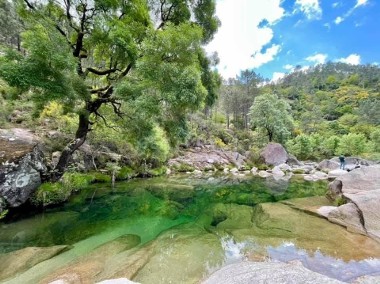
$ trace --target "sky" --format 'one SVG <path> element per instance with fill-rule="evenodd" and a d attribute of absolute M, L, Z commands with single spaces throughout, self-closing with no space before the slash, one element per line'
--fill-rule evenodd
<path fill-rule="evenodd" d="M 217 0 L 216 13 L 221 23 L 220 27 L 212 42 L 206 48 L 208 53 L 217 52 L 220 59 L 217 69 L 224 79 L 233 78 L 243 70 L 250 69 L 260 74 L 265 78 L 276 80 L 291 72 L 295 66 L 299 65 L 305 68 L 321 63 L 332 62 L 343 62 L 351 64 L 380 64 L 380 0 Z"/>

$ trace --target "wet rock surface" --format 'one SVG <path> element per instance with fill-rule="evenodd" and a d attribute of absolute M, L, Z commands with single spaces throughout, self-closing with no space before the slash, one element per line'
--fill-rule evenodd
<path fill-rule="evenodd" d="M 47 247 L 29 247 L 13 252 L 5 254 L 0 254 L 0 280 L 4 280 L 18 273 L 20 273 L 36 265 L 61 253 L 70 248 L 64 244 L 59 246 Z"/>

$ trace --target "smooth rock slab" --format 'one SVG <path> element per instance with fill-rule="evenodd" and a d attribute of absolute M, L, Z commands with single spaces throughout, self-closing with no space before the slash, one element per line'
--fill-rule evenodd
<path fill-rule="evenodd" d="M 269 284 L 292 284 L 299 283 L 318 284 L 322 283 L 327 284 L 334 284 L 343 283 L 343 282 L 333 279 L 307 269 L 298 263 L 286 263 L 264 262 L 241 262 L 226 266 L 212 274 L 206 281 L 202 282 L 204 284 L 251 284 L 253 283 L 258 284 L 262 283 Z"/>
<path fill-rule="evenodd" d="M 338 169 L 334 169 L 336 170 L 332 170 L 328 172 L 328 178 L 336 178 L 344 175 L 348 173 L 346 170 Z"/>
<path fill-rule="evenodd" d="M 51 258 L 55 256 L 68 249 L 69 247 L 65 245 L 59 245 L 61 246 L 45 247 L 29 247 L 8 253 L 6 254 L 0 255 L 0 281 L 10 277 L 27 270 L 28 269 L 41 262 Z"/>
<path fill-rule="evenodd" d="M 338 207 L 331 207 L 325 208 L 321 207 L 318 211 L 321 215 L 326 217 L 329 221 L 346 227 L 348 231 L 361 234 L 366 235 L 366 232 L 360 221 L 360 217 L 358 209 L 355 204 L 351 203 L 347 203 Z"/>
<path fill-rule="evenodd" d="M 379 209 L 380 199 L 380 189 L 374 190 L 361 193 L 353 194 L 343 194 L 348 198 L 357 206 L 362 215 L 363 221 L 367 234 L 371 237 L 379 241 L 380 241 L 380 213 Z"/>

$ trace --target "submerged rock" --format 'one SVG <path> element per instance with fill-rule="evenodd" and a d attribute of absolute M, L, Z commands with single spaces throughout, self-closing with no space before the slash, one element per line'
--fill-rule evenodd
<path fill-rule="evenodd" d="M 127 251 L 137 246 L 141 241 L 140 237 L 136 235 L 131 235 L 127 234 L 119 237 L 96 248 L 90 253 L 84 256 L 64 267 L 58 270 L 41 282 L 44 283 L 49 283 L 59 281 L 63 281 L 63 283 L 94 283 L 99 279 L 98 275 L 102 273 L 107 265 L 107 261 L 109 261 L 119 253 L 125 251 Z"/>
<path fill-rule="evenodd" d="M 327 200 L 322 197 L 311 197 L 284 201 L 285 204 L 279 203 L 265 203 L 257 205 L 252 214 L 253 226 L 248 230 L 234 230 L 230 232 L 238 240 L 243 240 L 248 238 L 248 236 L 257 236 L 256 241 L 265 245 L 272 245 L 277 246 L 284 242 L 284 239 L 293 243 L 298 247 L 307 250 L 314 250 L 317 246 L 323 254 L 334 255 L 344 260 L 361 259 L 372 257 L 380 257 L 380 247 L 376 241 L 362 235 L 349 233 L 345 228 L 331 223 L 326 219 L 318 217 L 317 209 L 328 204 Z"/>
<path fill-rule="evenodd" d="M 131 280 L 143 283 L 198 283 L 202 276 L 206 274 L 210 268 L 219 267 L 224 263 L 225 255 L 218 235 L 211 234 L 201 227 L 195 227 L 183 225 L 175 229 L 168 230 L 152 243 L 153 254 L 148 261 Z"/>
<path fill-rule="evenodd" d="M 48 247 L 29 247 L 8 253 L 6 254 L 0 255 L 0 280 L 4 280 L 19 273 L 23 272 L 41 262 L 51 258 L 61 253 L 69 248 L 68 246 L 64 245 Z"/>
<path fill-rule="evenodd" d="M 287 263 L 265 262 L 242 262 L 228 265 L 215 272 L 206 280 L 201 283 L 206 284 L 248 284 L 252 283 L 273 284 L 288 284 L 299 283 L 318 284 L 322 283 L 327 284 L 333 284 L 344 283 L 312 271 L 306 268 L 297 262 Z"/>

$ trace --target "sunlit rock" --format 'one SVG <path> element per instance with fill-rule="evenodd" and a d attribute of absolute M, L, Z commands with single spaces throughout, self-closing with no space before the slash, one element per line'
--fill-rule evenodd
<path fill-rule="evenodd" d="M 285 284 L 301 283 L 318 284 L 322 283 L 327 284 L 332 284 L 345 283 L 328 277 L 312 271 L 306 268 L 297 262 L 288 263 L 272 262 L 240 262 L 226 266 L 215 272 L 206 280 L 202 284 L 228 284 L 255 283 L 278 284 L 278 283 Z"/>

